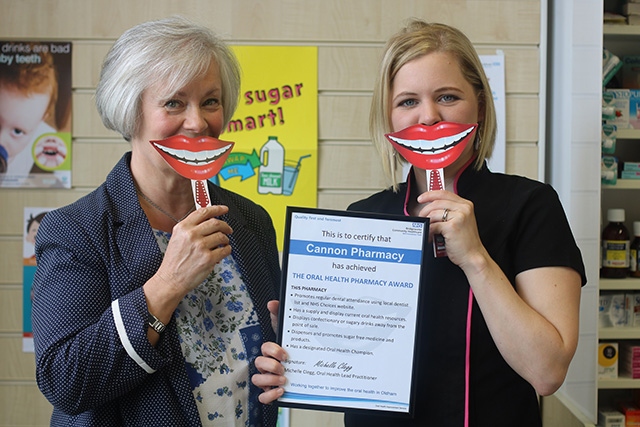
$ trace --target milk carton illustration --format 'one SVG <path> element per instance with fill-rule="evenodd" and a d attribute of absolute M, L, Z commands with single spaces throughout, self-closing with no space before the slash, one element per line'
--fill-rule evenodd
<path fill-rule="evenodd" d="M 263 194 L 282 194 L 282 189 L 284 165 L 284 147 L 280 144 L 275 136 L 269 136 L 268 140 L 262 147 L 260 151 L 260 157 L 261 165 L 259 168 L 258 181 L 258 193 Z"/>

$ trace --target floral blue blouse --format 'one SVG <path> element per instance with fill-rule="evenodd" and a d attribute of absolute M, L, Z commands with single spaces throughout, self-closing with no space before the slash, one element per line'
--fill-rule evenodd
<path fill-rule="evenodd" d="M 260 347 L 263 341 L 256 312 L 234 259 L 231 255 L 217 264 L 209 276 L 182 300 L 175 312 L 175 319 L 187 370 L 203 426 L 252 426 L 258 424 L 257 393 L 250 393 L 250 378 L 254 360 L 260 353 Z M 161 253 L 165 253 L 171 234 L 158 230 L 154 230 Z"/>

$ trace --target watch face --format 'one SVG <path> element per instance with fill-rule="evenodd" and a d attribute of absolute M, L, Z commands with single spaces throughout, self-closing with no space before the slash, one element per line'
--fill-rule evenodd
<path fill-rule="evenodd" d="M 149 316 L 148 320 L 149 326 L 153 328 L 156 332 L 161 333 L 166 327 L 162 322 L 150 313 L 149 312 Z"/>

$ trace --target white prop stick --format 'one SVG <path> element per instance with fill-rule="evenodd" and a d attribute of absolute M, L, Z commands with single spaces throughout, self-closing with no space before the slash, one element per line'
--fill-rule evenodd
<path fill-rule="evenodd" d="M 205 207 L 211 206 L 211 199 L 209 193 L 208 185 L 206 180 L 195 180 L 191 179 L 193 195 L 197 209 Z"/>
<path fill-rule="evenodd" d="M 443 169 L 427 169 L 426 172 L 427 187 L 428 191 L 444 189 L 444 173 Z M 446 251 L 444 237 L 440 234 L 436 234 L 433 238 L 434 257 L 447 257 Z"/>

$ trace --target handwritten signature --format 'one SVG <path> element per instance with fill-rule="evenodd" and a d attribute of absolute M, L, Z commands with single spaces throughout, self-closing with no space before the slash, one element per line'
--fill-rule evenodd
<path fill-rule="evenodd" d="M 344 372 L 349 372 L 352 368 L 352 366 L 344 362 L 330 361 L 326 361 L 320 360 L 313 366 L 315 367 L 333 369 L 340 370 Z"/>

